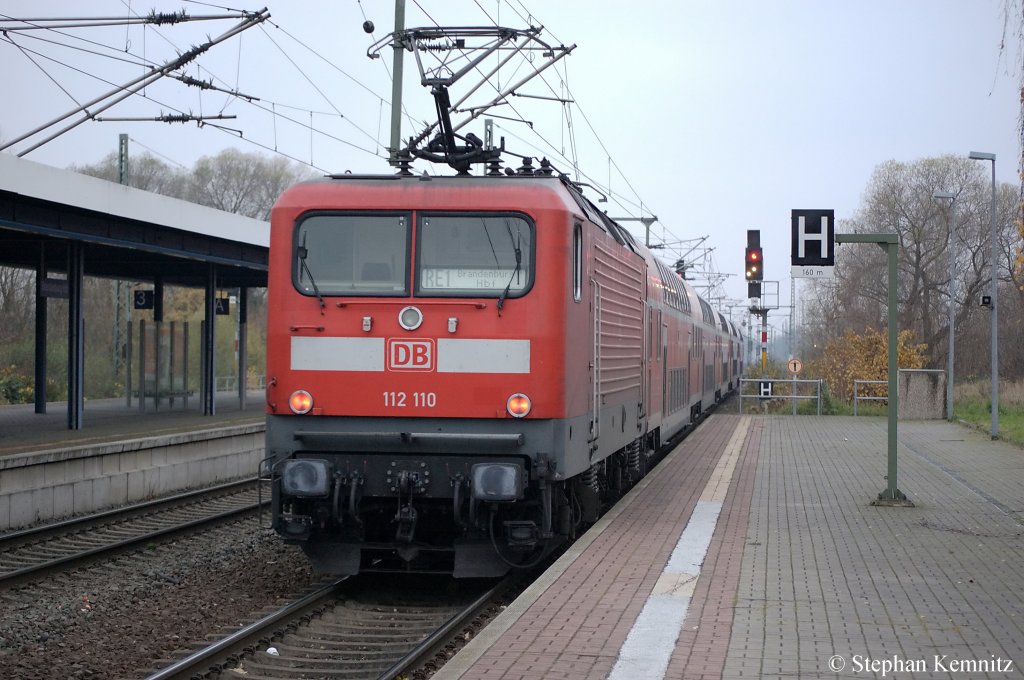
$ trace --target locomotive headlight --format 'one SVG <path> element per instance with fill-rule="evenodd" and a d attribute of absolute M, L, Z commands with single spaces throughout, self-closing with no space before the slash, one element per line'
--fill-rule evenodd
<path fill-rule="evenodd" d="M 508 398 L 506 406 L 509 414 L 514 417 L 518 418 L 522 418 L 529 414 L 532 407 L 532 403 L 529 397 L 521 393 L 516 393 Z"/>
<path fill-rule="evenodd" d="M 293 413 L 301 415 L 307 413 L 312 409 L 313 403 L 313 399 L 310 393 L 304 390 L 297 390 L 289 397 L 289 405 Z"/>
<path fill-rule="evenodd" d="M 330 478 L 328 461 L 320 459 L 291 459 L 283 462 L 281 469 L 281 484 L 282 492 L 288 496 L 311 497 L 324 497 L 328 496 Z"/>
<path fill-rule="evenodd" d="M 409 306 L 402 309 L 399 314 L 398 319 L 400 326 L 404 329 L 409 331 L 416 330 L 423 323 L 423 314 L 417 307 Z"/>
<path fill-rule="evenodd" d="M 524 470 L 520 465 L 512 463 L 482 463 L 471 466 L 471 491 L 474 499 L 493 502 L 514 501 L 522 497 Z"/>

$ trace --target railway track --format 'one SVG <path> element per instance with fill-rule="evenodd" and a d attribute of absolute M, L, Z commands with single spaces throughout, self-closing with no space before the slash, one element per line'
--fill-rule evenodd
<path fill-rule="evenodd" d="M 255 481 L 249 479 L 105 512 L 0 535 L 0 587 L 107 554 L 162 539 L 206 525 L 224 521 L 255 510 L 261 506 Z"/>
<path fill-rule="evenodd" d="M 446 593 L 445 579 L 406 577 L 397 582 L 376 577 L 351 577 L 328 584 L 201 649 L 149 675 L 147 680 L 166 680 L 201 677 L 242 678 L 249 680 L 285 680 L 322 677 L 363 679 L 407 677 L 412 669 L 441 664 L 455 653 L 460 641 L 468 640 L 500 611 L 501 602 L 523 579 L 517 578 L 460 585 L 460 593 Z"/>

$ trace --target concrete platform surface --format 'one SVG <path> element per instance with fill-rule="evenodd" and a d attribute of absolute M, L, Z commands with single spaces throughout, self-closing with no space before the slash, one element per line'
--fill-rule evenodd
<path fill-rule="evenodd" d="M 0 456 L 73 446 L 96 445 L 143 437 L 174 434 L 265 421 L 265 394 L 261 389 L 247 392 L 244 408 L 236 393 L 217 392 L 215 415 L 203 415 L 198 395 L 190 397 L 187 409 L 179 398 L 172 407 L 165 402 L 155 411 L 150 398 L 145 412 L 140 411 L 137 398 L 128 407 L 124 398 L 91 400 L 85 402 L 82 415 L 83 427 L 79 430 L 68 430 L 67 425 L 67 402 L 49 402 L 45 414 L 34 413 L 34 404 L 0 405 Z"/>
<path fill-rule="evenodd" d="M 683 678 L 1021 678 L 1024 659 L 1024 450 L 941 420 L 899 423 L 899 486 L 916 507 L 874 507 L 869 504 L 886 486 L 886 420 L 878 418 L 759 416 L 713 415 L 513 604 L 436 675 L 435 679 Z"/>

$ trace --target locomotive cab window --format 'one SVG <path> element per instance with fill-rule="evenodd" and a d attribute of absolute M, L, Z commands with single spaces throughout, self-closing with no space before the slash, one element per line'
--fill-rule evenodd
<path fill-rule="evenodd" d="M 408 262 L 410 218 L 406 215 L 393 215 L 313 214 L 300 220 L 295 233 L 293 271 L 293 279 L 298 290 L 307 295 L 358 295 L 395 296 L 408 294 Z"/>
<path fill-rule="evenodd" d="M 532 285 L 534 260 L 533 223 L 523 216 L 510 214 L 470 215 L 433 214 L 420 216 L 417 231 L 418 253 L 416 271 L 416 293 L 421 296 L 457 296 L 514 298 L 525 294 Z"/>

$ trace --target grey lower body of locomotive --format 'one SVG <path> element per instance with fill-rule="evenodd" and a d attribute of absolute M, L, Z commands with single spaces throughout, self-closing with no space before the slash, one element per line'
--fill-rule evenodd
<path fill-rule="evenodd" d="M 505 548 L 516 550 L 515 540 L 528 547 L 541 540 L 554 545 L 565 536 L 565 523 L 558 520 L 560 497 L 551 498 L 574 478 L 597 469 L 604 459 L 628 447 L 649 456 L 658 439 L 641 431 L 643 424 L 639 414 L 618 406 L 601 410 L 596 420 L 589 413 L 572 419 L 473 419 L 267 416 L 267 462 L 273 482 L 273 516 L 275 529 L 289 542 L 301 545 L 317 572 L 352 575 L 366 568 L 370 554 L 394 553 L 411 564 L 434 553 L 447 552 L 455 577 L 499 575 L 508 571 L 510 563 L 494 554 Z M 506 546 L 494 546 L 494 537 L 465 530 L 446 546 L 419 540 L 428 527 L 429 508 L 455 508 L 455 519 L 461 522 L 462 507 L 508 510 L 516 501 L 540 508 L 533 521 L 505 522 Z M 356 520 L 365 502 L 394 502 L 395 533 L 388 541 L 357 540 L 340 530 L 346 521 Z M 281 474 L 290 461 L 316 461 L 327 478 L 312 495 L 291 499 Z"/>

